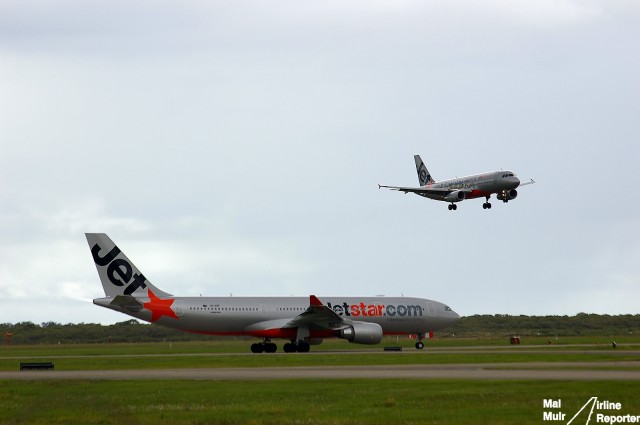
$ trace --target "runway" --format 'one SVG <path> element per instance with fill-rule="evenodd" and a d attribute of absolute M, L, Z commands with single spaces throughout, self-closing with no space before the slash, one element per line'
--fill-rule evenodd
<path fill-rule="evenodd" d="M 215 368 L 191 369 L 157 369 L 58 371 L 22 371 L 0 372 L 0 380 L 208 380 L 217 381 L 232 380 L 237 381 L 287 379 L 460 379 L 487 380 L 507 380 L 594 381 L 598 380 L 640 381 L 639 362 L 537 362 L 535 363 L 487 363 L 465 364 L 411 365 L 316 367 Z"/>

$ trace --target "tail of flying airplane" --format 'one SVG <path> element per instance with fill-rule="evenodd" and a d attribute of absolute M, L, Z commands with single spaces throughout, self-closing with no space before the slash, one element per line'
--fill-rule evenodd
<path fill-rule="evenodd" d="M 151 290 L 156 297 L 165 297 L 170 295 L 154 286 L 149 282 L 139 270 L 114 243 L 105 233 L 86 233 L 86 238 L 104 290 L 107 297 L 125 296 L 142 297 L 148 297 L 148 291 Z"/>
<path fill-rule="evenodd" d="M 424 186 L 431 183 L 435 183 L 435 180 L 431 176 L 420 156 L 421 155 L 414 155 L 415 162 L 420 186 Z"/>

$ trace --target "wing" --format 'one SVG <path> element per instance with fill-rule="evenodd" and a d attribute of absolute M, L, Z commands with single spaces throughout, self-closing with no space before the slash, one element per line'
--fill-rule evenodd
<path fill-rule="evenodd" d="M 350 321 L 344 319 L 322 303 L 315 295 L 310 295 L 310 306 L 302 313 L 292 318 L 271 320 L 254 323 L 247 327 L 245 331 L 260 333 L 266 331 L 305 328 L 315 331 L 324 330 L 339 330 L 345 328 Z"/>
<path fill-rule="evenodd" d="M 307 310 L 297 316 L 288 322 L 282 327 L 287 328 L 291 328 L 306 327 L 312 330 L 325 329 L 339 329 L 344 327 L 345 320 L 344 319 L 322 303 L 315 295 L 310 295 L 310 304 Z"/>
<path fill-rule="evenodd" d="M 405 193 L 412 193 L 428 195 L 441 196 L 445 196 L 453 192 L 462 192 L 469 193 L 472 191 L 469 189 L 439 188 L 432 188 L 427 186 L 423 187 L 398 187 L 394 186 L 378 185 L 380 189 L 381 188 L 387 188 L 391 190 L 401 191 Z"/>

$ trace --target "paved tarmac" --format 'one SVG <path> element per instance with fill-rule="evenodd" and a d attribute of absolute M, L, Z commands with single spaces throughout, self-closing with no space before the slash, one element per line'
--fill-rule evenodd
<path fill-rule="evenodd" d="M 568 363 L 548 362 L 510 363 L 413 365 L 357 366 L 323 367 L 289 367 L 241 368 L 173 369 L 99 370 L 75 371 L 22 371 L 0 372 L 0 380 L 158 380 L 167 379 L 190 380 L 238 380 L 309 379 L 336 379 L 340 378 L 355 379 L 367 378 L 428 379 L 468 379 L 491 380 L 567 380 L 593 381 L 598 380 L 640 381 L 639 362 L 572 362 Z"/>

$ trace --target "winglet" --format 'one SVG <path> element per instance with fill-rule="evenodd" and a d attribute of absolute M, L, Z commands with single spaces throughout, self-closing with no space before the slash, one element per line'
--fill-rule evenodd
<path fill-rule="evenodd" d="M 323 306 L 323 303 L 314 295 L 310 295 L 310 306 Z"/>

